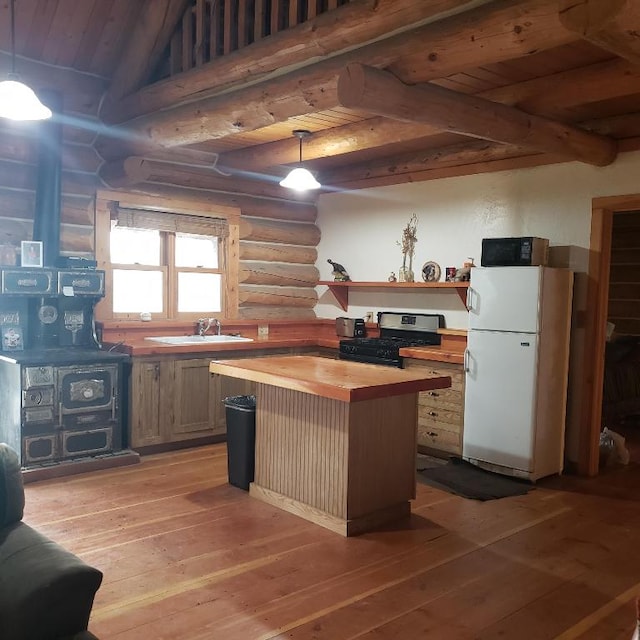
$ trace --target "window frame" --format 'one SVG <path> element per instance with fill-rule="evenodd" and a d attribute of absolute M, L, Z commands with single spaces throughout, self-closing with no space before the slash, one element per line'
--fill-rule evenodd
<path fill-rule="evenodd" d="M 238 313 L 238 296 L 237 292 L 239 264 L 239 219 L 240 213 L 238 209 L 190 200 L 170 208 L 163 206 L 153 197 L 140 194 L 125 194 L 117 192 L 99 192 L 96 199 L 95 219 L 96 241 L 96 258 L 98 267 L 105 270 L 105 298 L 96 306 L 96 319 L 102 321 L 108 320 L 121 321 L 140 320 L 139 312 L 113 313 L 113 269 L 150 270 L 163 270 L 164 313 L 152 315 L 153 320 L 166 322 L 177 321 L 194 321 L 205 313 L 177 311 L 178 297 L 177 281 L 179 272 L 220 273 L 222 277 L 221 298 L 221 312 L 206 313 L 221 320 L 236 318 Z M 116 216 L 119 207 L 140 209 L 150 216 L 156 213 L 163 215 L 178 214 L 226 220 L 228 224 L 228 236 L 224 238 L 218 236 L 218 268 L 176 267 L 175 262 L 175 232 L 161 230 L 161 257 L 159 266 L 112 264 L 110 258 L 110 234 L 112 221 Z"/>

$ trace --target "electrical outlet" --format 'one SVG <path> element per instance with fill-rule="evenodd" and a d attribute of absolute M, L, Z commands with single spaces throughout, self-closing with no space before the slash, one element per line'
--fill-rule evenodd
<path fill-rule="evenodd" d="M 261 338 L 268 338 L 269 333 L 269 329 L 268 325 L 262 325 L 258 326 L 258 337 Z"/>

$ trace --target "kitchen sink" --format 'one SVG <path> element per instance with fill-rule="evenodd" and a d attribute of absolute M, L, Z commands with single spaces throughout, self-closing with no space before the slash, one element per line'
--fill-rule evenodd
<path fill-rule="evenodd" d="M 240 336 L 228 335 L 207 335 L 203 336 L 195 335 L 184 335 L 182 336 L 159 336 L 147 337 L 144 339 L 172 345 L 194 345 L 208 343 L 218 344 L 219 343 L 244 342 L 253 341 L 253 339 Z"/>

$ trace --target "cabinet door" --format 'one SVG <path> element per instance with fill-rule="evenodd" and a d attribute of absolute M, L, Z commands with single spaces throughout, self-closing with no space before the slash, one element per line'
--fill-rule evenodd
<path fill-rule="evenodd" d="M 200 358 L 196 359 L 174 360 L 174 372 L 175 380 L 173 390 L 173 399 L 174 403 L 173 418 L 170 433 L 172 440 L 182 440 L 190 438 L 208 436 L 214 433 L 214 423 L 216 391 L 215 383 L 209 371 L 210 358 Z"/>
<path fill-rule="evenodd" d="M 130 383 L 131 396 L 130 401 L 130 426 L 129 441 L 132 448 L 154 444 L 158 444 L 164 441 L 163 426 L 161 419 L 160 396 L 161 361 L 148 361 L 133 359 Z"/>

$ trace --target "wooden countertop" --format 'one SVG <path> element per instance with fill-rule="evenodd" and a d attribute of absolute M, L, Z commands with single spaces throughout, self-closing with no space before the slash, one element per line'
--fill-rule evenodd
<path fill-rule="evenodd" d="M 398 354 L 402 357 L 411 358 L 422 360 L 429 360 L 459 364 L 464 364 L 464 352 L 443 349 L 439 346 L 430 346 L 428 347 L 409 347 L 400 349 Z"/>
<path fill-rule="evenodd" d="M 413 393 L 426 390 L 449 387 L 452 380 L 448 377 L 426 377 L 418 370 L 407 370 L 313 356 L 268 356 L 235 360 L 215 360 L 210 363 L 210 372 L 280 387 L 346 402 L 354 402 L 371 399 Z"/>
<path fill-rule="evenodd" d="M 241 342 L 222 344 L 207 344 L 172 345 L 141 339 L 132 340 L 118 346 L 117 351 L 134 356 L 149 356 L 160 355 L 164 356 L 192 354 L 196 357 L 215 357 L 219 354 L 241 351 L 246 352 L 267 349 L 302 347 L 321 347 L 337 349 L 341 338 L 337 337 L 315 337 L 259 338 L 249 342 Z M 446 349 L 440 346 L 408 348 L 400 350 L 400 356 L 436 361 L 458 363 L 463 363 L 463 353 L 459 350 Z M 106 348 L 113 345 L 105 345 Z"/>
<path fill-rule="evenodd" d="M 233 342 L 216 344 L 212 343 L 175 345 L 142 339 L 135 339 L 119 345 L 117 349 L 132 356 L 162 355 L 167 356 L 178 354 L 187 354 L 192 353 L 196 356 L 202 356 L 235 351 L 249 352 L 264 349 L 323 346 L 338 348 L 338 340 L 325 340 L 314 338 L 255 338 L 250 342 Z"/>

